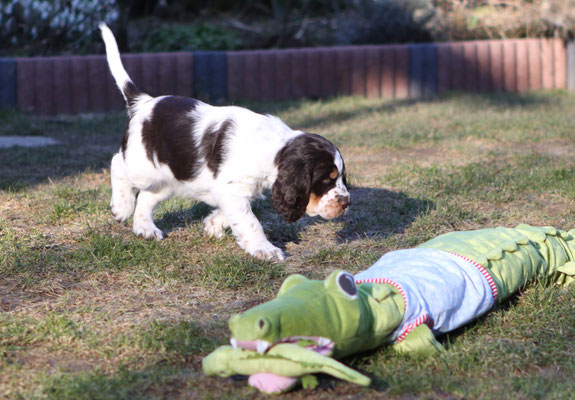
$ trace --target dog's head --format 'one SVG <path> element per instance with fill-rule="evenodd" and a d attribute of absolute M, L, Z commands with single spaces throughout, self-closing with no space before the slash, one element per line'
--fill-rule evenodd
<path fill-rule="evenodd" d="M 282 214 L 286 222 L 292 222 L 307 214 L 311 216 L 318 215 L 329 220 L 342 215 L 347 209 L 350 203 L 350 195 L 346 186 L 345 165 L 338 149 L 328 140 L 316 134 L 306 133 L 291 139 L 278 153 L 275 158 L 275 163 L 278 170 L 278 176 L 272 187 L 272 202 L 277 211 Z"/>

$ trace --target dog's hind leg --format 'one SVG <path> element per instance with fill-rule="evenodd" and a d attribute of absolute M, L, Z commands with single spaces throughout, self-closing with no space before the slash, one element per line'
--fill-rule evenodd
<path fill-rule="evenodd" d="M 164 187 L 154 190 L 141 190 L 138 196 L 134 216 L 133 230 L 136 235 L 143 238 L 161 240 L 163 239 L 163 234 L 161 230 L 157 228 L 153 221 L 153 212 L 157 204 L 164 200 L 168 199 L 173 193 L 172 189 L 168 187 Z"/>
<path fill-rule="evenodd" d="M 115 220 L 119 222 L 124 222 L 131 216 L 134 211 L 136 199 L 133 190 L 133 186 L 126 177 L 125 169 L 125 165 L 122 153 L 116 153 L 112 159 L 111 166 L 111 176 L 112 196 L 110 205 L 112 214 Z"/>

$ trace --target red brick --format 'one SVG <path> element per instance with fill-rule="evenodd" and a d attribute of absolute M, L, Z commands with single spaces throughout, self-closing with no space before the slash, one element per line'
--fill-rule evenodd
<path fill-rule="evenodd" d="M 383 98 L 390 99 L 394 98 L 395 62 L 394 58 L 395 54 L 391 46 L 382 46 L 380 52 L 380 79 L 379 77 L 380 85 L 380 96 Z"/>
<path fill-rule="evenodd" d="M 521 93 L 526 92 L 529 88 L 529 75 L 528 52 L 528 42 L 524 40 L 516 40 L 516 71 L 517 77 L 516 83 L 517 91 Z"/>
<path fill-rule="evenodd" d="M 490 65 L 492 85 L 493 90 L 497 92 L 503 92 L 505 87 L 504 88 L 503 57 L 503 41 L 489 41 L 490 55 Z"/>
<path fill-rule="evenodd" d="M 275 58 L 276 68 L 276 97 L 281 100 L 283 100 L 291 98 L 291 59 L 292 51 L 288 50 L 277 51 Z"/>
<path fill-rule="evenodd" d="M 395 65 L 395 70 L 394 74 L 395 78 L 395 87 L 394 91 L 395 95 L 395 98 L 402 99 L 409 97 L 409 50 L 407 46 L 393 46 Z"/>
<path fill-rule="evenodd" d="M 553 66 L 554 66 L 552 42 L 548 39 L 541 39 L 542 65 L 542 85 L 543 89 L 553 89 L 554 85 L 554 81 Z"/>
<path fill-rule="evenodd" d="M 382 52 L 380 47 L 371 46 L 366 49 L 366 96 L 369 98 L 381 98 L 381 54 Z"/>
<path fill-rule="evenodd" d="M 260 78 L 260 70 L 259 51 L 250 51 L 248 52 L 244 52 L 242 53 L 245 58 L 245 98 L 247 99 L 256 100 L 261 99 Z"/>
<path fill-rule="evenodd" d="M 35 87 L 36 92 L 35 111 L 40 115 L 51 115 L 55 114 L 54 100 L 53 96 L 54 92 L 53 67 L 54 62 L 52 57 L 47 57 L 43 58 L 37 58 L 34 63 L 35 67 L 35 74 L 36 78 Z"/>
<path fill-rule="evenodd" d="M 193 53 L 189 52 L 180 52 L 175 55 L 176 72 L 177 80 L 177 84 L 174 93 L 181 96 L 192 97 L 193 95 Z"/>
<path fill-rule="evenodd" d="M 160 66 L 160 57 L 156 54 L 141 54 L 142 72 L 142 80 L 140 85 L 138 85 L 143 91 L 154 97 L 165 94 L 166 93 L 161 93 L 161 89 L 159 84 Z"/>
<path fill-rule="evenodd" d="M 366 49 L 363 47 L 352 47 L 351 50 L 352 67 L 351 72 L 351 91 L 353 95 L 362 96 L 366 96 Z"/>
<path fill-rule="evenodd" d="M 298 99 L 302 98 L 306 96 L 306 59 L 305 50 L 294 50 L 290 58 L 291 76 L 291 92 L 294 99 Z"/>
<path fill-rule="evenodd" d="M 70 59 L 70 65 L 71 69 L 70 76 L 70 93 L 72 113 L 82 113 L 90 111 L 89 100 L 89 67 L 88 58 L 81 56 L 75 56 Z"/>
<path fill-rule="evenodd" d="M 260 65 L 260 73 L 261 93 L 262 99 L 267 100 L 272 100 L 276 99 L 276 76 L 275 71 L 276 67 L 275 62 L 275 54 L 278 52 L 275 50 L 270 50 L 266 51 L 262 51 L 258 56 L 259 61 Z"/>
<path fill-rule="evenodd" d="M 234 100 L 245 98 L 245 87 L 244 83 L 246 71 L 245 70 L 245 58 L 241 52 L 227 52 L 227 64 L 228 86 L 228 95 L 229 99 Z"/>
<path fill-rule="evenodd" d="M 320 91 L 321 97 L 326 97 L 335 96 L 338 90 L 336 65 L 337 63 L 337 54 L 336 50 L 328 48 L 324 48 L 319 51 L 320 55 Z"/>
<path fill-rule="evenodd" d="M 476 42 L 465 42 L 463 43 L 464 71 L 464 87 L 466 91 L 474 92 L 478 90 L 477 58 Z"/>
<path fill-rule="evenodd" d="M 107 111 L 107 91 L 103 86 L 103 82 L 105 82 L 109 73 L 106 60 L 104 56 L 98 56 L 88 56 L 88 85 L 89 109 L 93 112 L 103 112 Z"/>
<path fill-rule="evenodd" d="M 489 46 L 489 42 L 483 41 L 477 43 L 477 65 L 478 87 L 479 92 L 489 92 L 492 90 L 491 79 L 490 61 Z"/>
<path fill-rule="evenodd" d="M 508 40 L 503 42 L 503 64 L 504 90 L 508 92 L 512 92 L 516 91 L 517 87 L 516 82 L 517 75 L 516 68 L 516 53 L 515 49 L 516 45 L 515 41 Z"/>
<path fill-rule="evenodd" d="M 176 58 L 176 53 L 163 53 L 159 55 L 159 78 L 158 83 L 159 89 L 159 93 L 163 95 L 174 95 L 176 88 L 177 84 L 176 79 L 177 79 Z"/>
<path fill-rule="evenodd" d="M 542 88 L 541 55 L 541 43 L 539 39 L 529 39 L 527 46 L 528 52 L 529 74 L 529 90 L 538 90 Z"/>
<path fill-rule="evenodd" d="M 337 95 L 351 95 L 351 75 L 352 63 L 351 61 L 352 53 L 350 49 L 346 47 L 339 47 L 335 49 L 336 53 L 336 79 Z"/>
<path fill-rule="evenodd" d="M 466 72 L 465 69 L 466 65 L 465 61 L 464 46 L 462 43 L 450 43 L 451 53 L 451 86 L 452 90 L 463 90 L 465 87 L 465 76 Z"/>
<path fill-rule="evenodd" d="M 447 43 L 439 43 L 437 46 L 437 53 L 438 83 L 437 81 L 438 89 L 438 93 L 443 93 L 451 90 L 452 88 L 451 82 L 452 74 L 452 57 L 451 52 L 452 46 Z"/>
<path fill-rule="evenodd" d="M 35 81 L 36 83 L 35 66 L 34 58 L 19 58 L 17 61 L 17 103 L 18 109 L 27 112 L 36 112 L 36 107 L 35 105 L 36 101 Z"/>
<path fill-rule="evenodd" d="M 562 89 L 566 89 L 567 85 L 567 74 L 566 47 L 563 39 L 557 38 L 553 39 L 554 59 L 554 78 L 555 88 Z"/>
<path fill-rule="evenodd" d="M 55 57 L 53 63 L 53 80 L 54 78 L 53 87 L 53 92 L 55 112 L 58 114 L 69 114 L 72 112 L 71 91 L 71 57 Z"/>
<path fill-rule="evenodd" d="M 305 52 L 306 68 L 305 72 L 307 85 L 306 86 L 306 97 L 316 99 L 321 97 L 321 85 L 320 66 L 321 64 L 319 52 L 314 49 L 306 49 Z"/>

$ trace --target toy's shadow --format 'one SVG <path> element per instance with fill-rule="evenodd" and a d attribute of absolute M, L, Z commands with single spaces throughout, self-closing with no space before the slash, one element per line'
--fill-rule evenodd
<path fill-rule="evenodd" d="M 350 187 L 351 205 L 347 214 L 334 220 L 337 223 L 343 223 L 343 228 L 337 232 L 338 239 L 342 242 L 366 238 L 380 239 L 396 233 L 401 233 L 419 216 L 427 212 L 435 207 L 434 203 L 428 200 L 412 198 L 403 193 L 379 188 L 357 187 Z M 273 208 L 268 194 L 266 199 L 253 201 L 252 209 L 262 224 L 269 240 L 284 249 L 287 242 L 299 243 L 301 232 L 311 226 L 325 223 L 324 219 L 317 217 L 305 217 L 294 223 L 286 224 Z M 176 229 L 201 222 L 210 212 L 212 208 L 206 204 L 197 202 L 190 207 L 183 207 L 175 211 L 167 211 L 156 221 L 159 227 L 168 235 Z"/>

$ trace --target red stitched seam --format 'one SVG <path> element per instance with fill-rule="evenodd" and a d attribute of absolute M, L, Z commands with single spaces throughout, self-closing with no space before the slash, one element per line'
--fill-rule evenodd
<path fill-rule="evenodd" d="M 431 327 L 430 325 L 431 321 L 431 320 L 428 314 L 424 314 L 420 316 L 415 320 L 415 321 L 407 325 L 406 327 L 398 337 L 395 342 L 398 343 L 404 340 L 407 336 L 410 333 L 418 326 L 424 323 Z"/>
<path fill-rule="evenodd" d="M 478 269 L 487 280 L 490 287 L 491 287 L 492 295 L 494 300 L 498 297 L 498 290 L 493 278 L 489 272 L 480 264 L 473 260 L 469 258 L 454 252 L 449 252 L 449 253 L 458 257 L 470 263 Z"/>
<path fill-rule="evenodd" d="M 389 284 L 395 287 L 400 293 L 401 294 L 404 301 L 404 312 L 406 311 L 407 307 L 407 297 L 401 286 L 395 282 L 387 278 L 368 278 L 370 279 L 356 280 L 355 282 L 356 284 L 367 283 L 374 283 L 383 284 L 381 283 Z"/>

